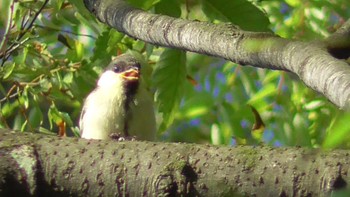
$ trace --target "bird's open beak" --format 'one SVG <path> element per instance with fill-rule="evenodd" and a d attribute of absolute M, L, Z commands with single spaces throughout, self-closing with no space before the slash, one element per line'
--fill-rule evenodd
<path fill-rule="evenodd" d="M 128 70 L 127 70 L 121 73 L 120 75 L 125 79 L 131 81 L 138 80 L 139 78 L 139 74 L 140 74 L 138 70 L 133 68 Z"/>

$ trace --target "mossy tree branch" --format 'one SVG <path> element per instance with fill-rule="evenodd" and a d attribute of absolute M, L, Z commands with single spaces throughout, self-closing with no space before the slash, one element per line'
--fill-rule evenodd
<path fill-rule="evenodd" d="M 216 146 L 176 143 L 164 143 L 133 141 L 125 142 L 90 140 L 74 138 L 66 138 L 30 133 L 19 133 L 0 129 L 0 195 L 34 195 L 47 196 L 51 195 L 90 196 L 174 196 L 178 195 L 193 196 L 231 196 L 236 194 L 247 196 L 328 196 L 333 190 L 345 188 L 350 180 L 349 171 L 350 158 L 348 150 L 335 150 L 331 152 L 304 148 L 280 148 L 244 146 L 240 147 L 220 147 Z"/>

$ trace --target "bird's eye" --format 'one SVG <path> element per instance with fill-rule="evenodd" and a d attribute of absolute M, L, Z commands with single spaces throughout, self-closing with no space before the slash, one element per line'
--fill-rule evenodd
<path fill-rule="evenodd" d="M 114 64 L 113 70 L 116 74 L 117 73 L 121 72 L 121 67 L 116 64 L 115 66 Z"/>

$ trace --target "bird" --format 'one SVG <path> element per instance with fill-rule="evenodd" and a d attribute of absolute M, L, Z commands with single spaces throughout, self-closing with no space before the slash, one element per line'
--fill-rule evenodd
<path fill-rule="evenodd" d="M 141 63 L 133 54 L 125 53 L 113 59 L 100 76 L 97 82 L 97 86 L 87 97 L 84 102 L 79 122 L 81 138 L 90 139 L 109 139 L 114 134 L 123 137 L 134 137 L 138 140 L 154 141 L 156 137 L 156 125 L 152 94 L 146 89 L 141 71 Z"/>

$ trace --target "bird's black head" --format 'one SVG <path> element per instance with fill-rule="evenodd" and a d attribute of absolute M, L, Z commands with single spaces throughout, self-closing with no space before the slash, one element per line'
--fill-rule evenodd
<path fill-rule="evenodd" d="M 124 80 L 124 85 L 126 93 L 127 98 L 129 98 L 133 97 L 136 93 L 140 82 L 139 83 L 140 78 L 141 70 L 140 62 L 133 56 L 130 54 L 124 54 L 119 56 L 112 60 L 112 61 L 106 69 L 107 70 L 111 70 Z"/>
<path fill-rule="evenodd" d="M 139 62 L 133 56 L 129 54 L 125 54 L 121 55 L 112 60 L 112 61 L 106 69 L 107 70 L 111 70 L 116 73 L 124 73 L 128 71 L 133 70 L 136 72 L 140 73 L 140 71 L 141 67 Z"/>

